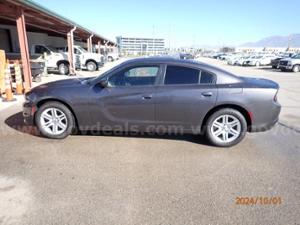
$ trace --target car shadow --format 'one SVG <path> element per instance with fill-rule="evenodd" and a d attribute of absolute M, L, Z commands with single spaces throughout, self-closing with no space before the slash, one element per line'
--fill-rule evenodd
<path fill-rule="evenodd" d="M 272 71 L 277 72 L 282 72 L 280 70 L 275 68 L 269 67 L 257 67 L 258 70 Z"/>
<path fill-rule="evenodd" d="M 182 141 L 187 141 L 193 143 L 209 146 L 212 146 L 206 139 L 203 135 L 181 134 L 156 134 L 142 133 L 138 133 L 134 132 L 134 133 L 127 132 L 119 133 L 121 132 L 116 133 L 104 131 L 86 131 L 82 132 L 78 132 L 73 136 L 106 136 L 115 137 L 138 138 L 161 139 L 177 140 Z M 19 112 L 13 115 L 12 115 L 5 120 L 5 124 L 17 131 L 37 137 L 43 138 L 37 127 L 32 125 L 28 125 L 24 123 L 23 118 L 22 112 Z"/>
<path fill-rule="evenodd" d="M 15 113 L 17 114 L 12 115 L 5 120 L 5 124 L 17 131 L 24 133 L 29 134 L 33 136 L 41 137 L 41 135 L 37 128 L 36 127 L 32 125 L 28 125 L 24 123 L 23 118 L 22 112 Z"/>

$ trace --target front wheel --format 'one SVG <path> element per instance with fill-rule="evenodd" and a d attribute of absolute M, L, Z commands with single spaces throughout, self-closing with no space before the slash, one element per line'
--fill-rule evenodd
<path fill-rule="evenodd" d="M 86 66 L 87 66 L 87 70 L 90 71 L 95 71 L 97 68 L 97 64 L 95 62 L 91 61 L 89 61 Z"/>
<path fill-rule="evenodd" d="M 293 66 L 293 70 L 292 68 L 293 72 L 299 72 L 300 70 L 300 66 L 298 65 Z"/>
<path fill-rule="evenodd" d="M 69 65 L 66 63 L 60 63 L 58 66 L 59 73 L 62 75 L 66 75 L 69 74 Z"/>
<path fill-rule="evenodd" d="M 208 119 L 206 126 L 206 136 L 210 143 L 216 146 L 223 147 L 229 147 L 233 146 L 237 144 L 245 137 L 247 130 L 247 123 L 245 117 L 238 111 L 234 109 L 226 108 L 218 111 L 212 114 Z"/>
<path fill-rule="evenodd" d="M 49 138 L 58 139 L 62 139 L 66 137 L 71 134 L 75 127 L 75 121 L 72 112 L 64 105 L 58 102 L 49 102 L 44 104 L 39 108 L 35 117 L 35 121 L 38 128 L 42 135 Z"/>

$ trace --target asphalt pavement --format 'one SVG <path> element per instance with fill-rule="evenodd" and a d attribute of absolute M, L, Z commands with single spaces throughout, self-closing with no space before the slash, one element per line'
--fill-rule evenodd
<path fill-rule="evenodd" d="M 189 135 L 181 136 L 149 136 L 145 135 L 135 136 L 73 135 L 63 140 L 52 140 L 40 137 L 34 128 L 25 126 L 22 122 L 21 103 L 1 111 L 0 120 L 1 127 L 0 142 L 0 224 L 44 225 L 109 224 L 113 225 L 122 224 L 264 224 L 292 225 L 300 224 L 300 165 L 300 133 L 286 127 L 278 125 L 270 131 L 262 133 L 248 134 L 244 141 L 235 147 L 227 149 L 212 147 L 201 137 Z M 281 198 L 281 204 L 237 204 L 237 198 Z"/>

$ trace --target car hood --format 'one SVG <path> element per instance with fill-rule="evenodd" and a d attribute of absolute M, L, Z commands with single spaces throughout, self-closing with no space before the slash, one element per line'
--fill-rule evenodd
<path fill-rule="evenodd" d="M 84 81 L 90 78 L 75 78 L 73 79 L 67 79 L 51 82 L 40 85 L 32 89 L 32 91 L 44 90 L 48 89 L 59 88 L 77 86 L 83 85 Z"/>
<path fill-rule="evenodd" d="M 294 59 L 290 57 L 285 57 L 287 58 L 281 58 L 280 61 L 290 61 Z"/>
<path fill-rule="evenodd" d="M 274 81 L 262 78 L 244 77 L 240 77 L 244 82 L 244 87 L 255 88 L 269 88 L 278 89 L 279 87 L 278 83 L 274 82 Z"/>

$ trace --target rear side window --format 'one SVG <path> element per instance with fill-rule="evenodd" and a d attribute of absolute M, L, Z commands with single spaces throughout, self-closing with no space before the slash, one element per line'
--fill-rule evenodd
<path fill-rule="evenodd" d="M 199 82 L 199 78 L 200 72 L 199 70 L 185 67 L 175 66 L 167 66 L 166 74 L 165 75 L 164 84 L 168 85 L 177 84 L 198 84 Z"/>
<path fill-rule="evenodd" d="M 212 84 L 214 81 L 214 75 L 210 73 L 205 71 L 201 71 L 200 83 L 203 84 Z"/>

